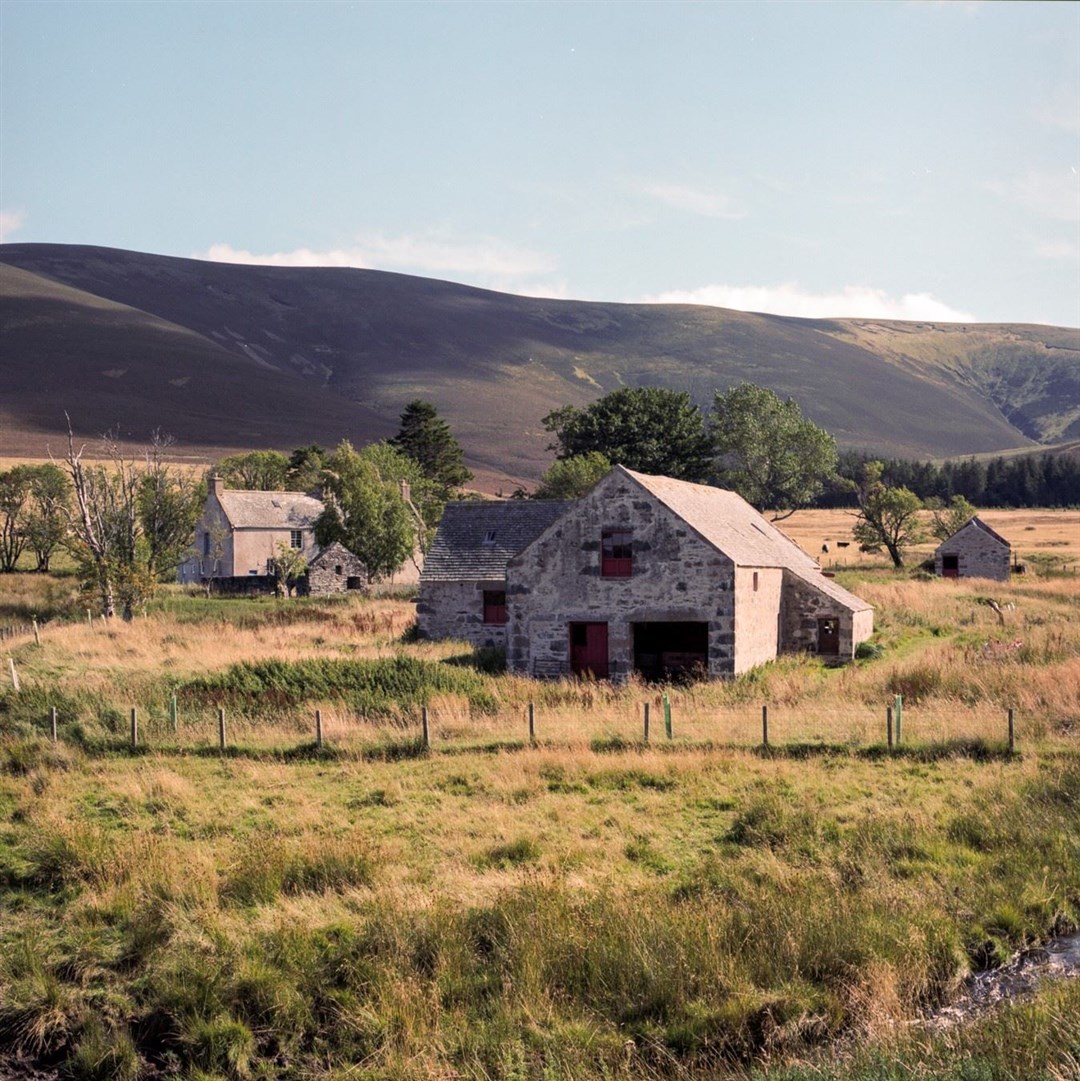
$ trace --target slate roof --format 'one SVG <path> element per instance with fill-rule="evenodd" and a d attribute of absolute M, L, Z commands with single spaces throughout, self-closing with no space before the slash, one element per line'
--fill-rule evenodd
<path fill-rule="evenodd" d="M 314 521 L 324 510 L 324 504 L 318 499 L 300 492 L 280 492 L 233 490 L 223 490 L 218 492 L 217 496 L 230 525 L 235 528 L 296 529 L 311 528 Z"/>
<path fill-rule="evenodd" d="M 321 551 L 308 562 L 309 569 L 316 568 L 325 564 L 340 564 L 351 569 L 357 569 L 366 573 L 366 568 L 363 562 L 358 557 L 339 542 L 335 541 Z"/>
<path fill-rule="evenodd" d="M 505 578 L 508 560 L 522 550 L 572 506 L 572 502 L 521 500 L 495 501 L 451 501 L 446 506 L 431 548 L 425 558 L 421 581 L 497 580 Z"/>
<path fill-rule="evenodd" d="M 1011 549 L 1011 544 L 978 516 L 974 516 L 968 522 L 939 545 L 938 549 L 939 551 L 949 544 L 961 534 L 973 526 L 983 531 L 1007 548 Z"/>
<path fill-rule="evenodd" d="M 853 611 L 867 610 L 873 607 L 823 574 L 818 563 L 735 492 L 660 476 L 650 476 L 617 466 L 684 521 L 705 540 L 742 567 L 775 567 L 787 569 L 813 588 Z"/>

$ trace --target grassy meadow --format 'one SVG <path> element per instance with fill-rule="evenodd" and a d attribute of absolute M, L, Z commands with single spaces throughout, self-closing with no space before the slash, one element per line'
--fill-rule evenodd
<path fill-rule="evenodd" d="M 952 1027 L 923 1020 L 957 993 L 965 976 L 1080 923 L 1080 578 L 1067 567 L 1080 541 L 1080 514 L 1017 512 L 1000 527 L 1030 567 L 1010 583 L 926 580 L 860 559 L 838 576 L 877 607 L 875 649 L 846 669 L 791 656 L 729 683 L 666 688 L 520 680 L 460 643 L 413 643 L 411 603 L 391 598 L 289 601 L 202 598 L 169 589 L 131 624 L 87 624 L 71 578 L 16 575 L 0 580 L 0 625 L 42 618 L 41 645 L 28 634 L 0 643 L 0 1076 L 30 1067 L 68 1078 L 309 1079 L 853 1079 L 1060 1080 L 1080 1076 L 1080 979 L 1045 984 L 1036 996 Z M 812 551 L 843 525 L 796 514 L 789 530 Z M 903 742 L 890 753 L 885 744 L 885 706 L 904 694 Z M 674 739 L 665 738 L 659 697 L 670 695 Z M 1005 744 L 1005 709 L 1015 709 L 1016 754 Z M 129 710 L 139 710 L 140 745 L 129 747 Z M 431 747 L 420 744 L 420 707 L 429 710 Z M 761 705 L 769 706 L 770 748 L 761 749 Z M 217 709 L 226 710 L 227 750 L 218 750 Z M 652 704 L 651 741 L 642 742 L 641 708 Z M 49 741 L 49 708 L 58 709 L 59 743 Z M 323 716 L 324 747 L 314 746 L 314 710 Z M 528 742 L 527 703 L 535 703 L 536 742 Z"/>

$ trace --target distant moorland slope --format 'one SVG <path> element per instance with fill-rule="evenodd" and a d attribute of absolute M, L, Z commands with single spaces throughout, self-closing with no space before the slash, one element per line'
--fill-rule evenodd
<path fill-rule="evenodd" d="M 902 456 L 938 457 L 982 453 L 1080 438 L 1080 330 L 1027 325 L 943 324 L 851 319 L 807 320 L 686 305 L 613 304 L 524 298 L 439 281 L 369 270 L 231 265 L 82 246 L 17 244 L 0 246 L 0 454 L 38 453 L 65 431 L 65 409 L 80 432 L 92 434 L 116 425 L 137 440 L 159 426 L 189 449 L 206 451 L 377 439 L 394 432 L 404 402 L 421 395 L 438 405 L 465 448 L 470 464 L 488 483 L 534 479 L 550 461 L 540 417 L 563 403 L 583 404 L 622 385 L 655 385 L 687 390 L 705 407 L 715 391 L 748 379 L 795 398 L 812 419 L 829 429 L 842 445 Z"/>

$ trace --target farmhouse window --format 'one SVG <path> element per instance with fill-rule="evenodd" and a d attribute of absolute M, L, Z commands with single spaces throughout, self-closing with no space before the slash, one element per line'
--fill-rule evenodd
<path fill-rule="evenodd" d="M 629 577 L 632 573 L 632 532 L 624 529 L 603 530 L 601 549 L 601 576 L 606 577 Z"/>
<path fill-rule="evenodd" d="M 298 550 L 303 547 L 303 536 L 301 530 L 290 530 L 290 548 Z"/>
<path fill-rule="evenodd" d="M 759 587 L 759 573 L 754 570 L 752 579 L 753 591 L 758 591 Z"/>
<path fill-rule="evenodd" d="M 208 557 L 210 553 L 210 533 L 207 531 L 203 533 L 202 553 L 204 557 Z"/>
<path fill-rule="evenodd" d="M 484 590 L 483 595 L 483 624 L 507 624 L 506 591 Z"/>

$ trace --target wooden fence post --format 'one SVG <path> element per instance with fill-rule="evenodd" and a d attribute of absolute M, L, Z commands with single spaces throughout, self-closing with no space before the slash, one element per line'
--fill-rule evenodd
<path fill-rule="evenodd" d="M 528 732 L 530 742 L 535 742 L 535 711 L 534 702 L 530 701 L 528 704 Z"/>
<path fill-rule="evenodd" d="M 51 707 L 50 712 L 51 742 L 56 743 L 58 739 L 57 710 L 56 707 Z"/>
<path fill-rule="evenodd" d="M 902 742 L 903 700 L 902 694 L 896 694 L 894 698 L 895 736 L 897 746 Z"/>
<path fill-rule="evenodd" d="M 323 746 L 323 734 L 321 710 L 316 708 L 315 715 L 316 747 L 320 750 Z"/>
<path fill-rule="evenodd" d="M 891 751 L 894 745 L 894 733 L 893 726 L 894 714 L 892 706 L 887 706 L 887 748 Z"/>
<path fill-rule="evenodd" d="M 668 740 L 673 739 L 673 731 L 670 698 L 665 694 L 662 699 L 663 709 L 664 715 L 665 733 Z"/>
<path fill-rule="evenodd" d="M 36 645 L 40 647 L 40 639 L 39 626 L 36 617 L 32 621 L 32 626 Z"/>
<path fill-rule="evenodd" d="M 650 716 L 650 702 L 647 701 L 643 703 L 643 739 L 646 744 L 649 742 Z"/>
<path fill-rule="evenodd" d="M 769 744 L 768 715 L 768 708 L 767 704 L 762 704 L 762 744 L 764 748 L 768 748 Z"/>
<path fill-rule="evenodd" d="M 137 708 L 132 707 L 130 718 L 130 735 L 132 748 L 136 747 L 138 743 L 138 725 Z"/>
<path fill-rule="evenodd" d="M 422 723 L 422 745 L 425 751 L 430 748 L 430 734 L 428 712 L 427 706 L 422 707 L 421 721 Z"/>
<path fill-rule="evenodd" d="M 224 751 L 226 747 L 226 733 L 225 712 L 224 708 L 219 707 L 218 712 L 219 742 L 219 749 Z"/>
<path fill-rule="evenodd" d="M 16 668 L 16 666 L 13 658 L 9 658 L 10 676 L 13 690 L 16 692 L 20 692 L 20 683 Z"/>
<path fill-rule="evenodd" d="M 86 609 L 86 613 L 88 625 L 91 630 L 93 627 L 92 614 L 90 609 Z"/>
<path fill-rule="evenodd" d="M 178 722 L 177 699 L 175 694 L 171 696 L 169 706 L 169 713 L 172 733 L 176 736 L 178 729 Z"/>
<path fill-rule="evenodd" d="M 1008 739 L 1008 749 L 1010 754 L 1014 754 L 1015 747 L 1014 712 L 1014 708 L 1010 707 L 1007 713 Z"/>

